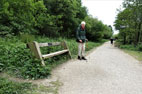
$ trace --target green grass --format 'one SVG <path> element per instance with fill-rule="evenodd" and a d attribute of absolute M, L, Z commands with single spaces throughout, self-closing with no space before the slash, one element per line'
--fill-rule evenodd
<path fill-rule="evenodd" d="M 126 45 L 121 44 L 120 42 L 117 42 L 114 44 L 125 52 L 129 54 L 135 58 L 140 61 L 142 61 L 142 45 L 141 44 L 136 46 L 128 44 Z"/>
<path fill-rule="evenodd" d="M 61 83 L 57 80 L 58 81 L 53 81 L 49 83 L 50 85 L 49 86 L 45 86 L 41 85 L 35 87 L 31 94 L 58 94 L 58 90 L 61 85 L 62 87 L 62 83 Z"/>
<path fill-rule="evenodd" d="M 0 77 L 0 94 L 58 94 L 58 90 L 61 85 L 62 87 L 62 83 L 57 80 L 58 81 L 53 81 L 49 83 L 48 84 L 50 85 L 45 85 L 47 86 L 41 84 L 41 85 L 34 84 L 26 82 L 17 82 L 10 80 L 6 77 Z"/>
<path fill-rule="evenodd" d="M 135 58 L 140 61 L 142 61 L 142 52 L 138 51 L 134 51 L 128 50 L 124 49 L 126 50 L 122 49 L 125 50 L 123 51 L 129 54 Z"/>
<path fill-rule="evenodd" d="M 19 83 L 11 81 L 6 78 L 4 78 L 0 77 L 0 94 L 31 94 L 27 92 L 31 91 L 32 88 L 30 87 L 32 86 L 31 83 Z"/>

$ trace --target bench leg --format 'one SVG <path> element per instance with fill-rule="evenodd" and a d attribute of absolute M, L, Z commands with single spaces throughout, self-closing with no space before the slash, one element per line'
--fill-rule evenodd
<path fill-rule="evenodd" d="M 63 40 L 62 45 L 64 48 L 64 49 L 68 49 L 69 50 L 69 47 L 68 47 L 66 42 L 64 41 Z M 71 53 L 72 52 L 68 51 L 68 53 L 70 57 L 71 60 L 72 58 Z"/>
<path fill-rule="evenodd" d="M 70 51 L 68 51 L 68 53 L 70 57 L 71 60 L 72 58 Z"/>
<path fill-rule="evenodd" d="M 42 65 L 45 66 L 44 60 L 41 60 Z"/>

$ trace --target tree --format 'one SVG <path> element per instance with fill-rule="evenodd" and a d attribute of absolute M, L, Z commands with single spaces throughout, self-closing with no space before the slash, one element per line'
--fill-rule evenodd
<path fill-rule="evenodd" d="M 78 25 L 81 21 L 82 20 L 87 16 L 87 12 L 86 8 L 81 6 L 81 0 L 44 0 L 44 2 L 46 6 L 47 9 L 49 9 L 47 12 L 52 15 L 56 16 L 56 20 L 55 22 L 58 27 L 58 31 L 62 36 L 73 37 L 74 37 L 76 29 Z"/>
<path fill-rule="evenodd" d="M 75 38 L 75 32 L 81 21 L 86 20 L 87 24 L 86 30 L 89 36 L 88 38 L 93 41 L 98 41 L 102 39 L 103 38 L 107 38 L 111 36 L 112 32 L 108 26 L 103 24 L 102 22 L 97 19 L 92 17 L 93 16 L 88 15 L 87 8 L 82 6 L 81 0 L 21 0 L 1 0 L 0 7 L 0 34 L 1 36 L 9 34 L 12 35 L 17 35 L 23 33 L 28 33 L 44 35 L 48 37 L 58 37 L 63 36 L 61 37 Z"/>
<path fill-rule="evenodd" d="M 16 35 L 20 33 L 38 33 L 37 28 L 40 29 L 38 28 L 43 28 L 44 24 L 48 22 L 47 21 L 50 15 L 46 14 L 46 9 L 42 0 L 35 1 L 33 0 L 11 0 L 13 1 L 9 0 L 0 0 L 2 1 L 0 6 L 0 31 L 3 32 L 7 32 L 7 33 Z M 6 27 L 8 28 L 3 28 Z"/>
<path fill-rule="evenodd" d="M 95 41 L 99 41 L 103 38 L 109 39 L 112 35 L 112 30 L 106 25 L 105 25 L 100 21 L 96 18 L 94 18 L 90 15 L 86 17 L 85 20 L 87 24 L 86 24 L 87 38 L 90 40 Z"/>
<path fill-rule="evenodd" d="M 123 4 L 123 5 L 125 9 L 123 11 L 119 11 L 121 12 L 117 15 L 117 18 L 115 22 L 115 25 L 116 29 L 120 31 L 119 37 L 122 38 L 123 38 L 123 42 L 124 44 L 127 43 L 132 43 L 136 45 L 139 44 L 140 41 L 141 43 L 142 39 L 142 27 L 141 29 L 142 25 L 142 8 L 141 4 L 142 4 L 140 1 L 142 0 L 125 0 Z"/>

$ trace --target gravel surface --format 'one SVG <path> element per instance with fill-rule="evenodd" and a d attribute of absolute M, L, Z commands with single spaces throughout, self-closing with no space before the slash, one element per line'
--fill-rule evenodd
<path fill-rule="evenodd" d="M 87 56 L 88 61 L 78 60 L 72 60 L 64 64 L 63 64 L 57 68 L 52 72 L 52 78 L 55 78 L 64 84 L 59 88 L 59 94 L 142 94 L 142 64 L 138 61 L 134 59 L 134 58 L 115 47 L 108 42 L 103 45 L 99 47 Z"/>

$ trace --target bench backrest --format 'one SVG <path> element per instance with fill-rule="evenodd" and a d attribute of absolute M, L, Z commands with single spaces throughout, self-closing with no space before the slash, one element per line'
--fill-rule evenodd
<path fill-rule="evenodd" d="M 68 49 L 68 53 L 69 53 L 69 54 L 71 58 L 71 54 L 66 43 L 67 42 L 61 42 L 47 43 L 39 43 L 35 41 L 34 42 L 28 43 L 28 47 L 31 49 L 32 53 L 32 55 L 39 59 L 40 59 L 42 64 L 45 65 L 44 63 L 44 59 L 43 61 L 45 55 L 42 55 L 41 50 L 40 52 L 40 47 L 44 47 L 55 46 L 63 46 L 64 49 Z M 61 52 L 57 53 L 59 54 L 55 54 L 53 55 L 52 53 L 52 56 L 49 56 L 47 53 L 48 57 L 52 57 L 57 55 L 62 54 L 66 52 L 67 52 L 67 51 L 63 51 Z"/>
<path fill-rule="evenodd" d="M 38 43 L 39 47 L 43 47 L 50 46 L 57 46 L 61 45 L 61 42 L 56 42 L 52 43 Z"/>

